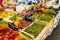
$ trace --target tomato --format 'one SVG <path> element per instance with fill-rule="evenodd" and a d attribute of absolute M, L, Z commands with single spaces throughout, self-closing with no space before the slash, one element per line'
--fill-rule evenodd
<path fill-rule="evenodd" d="M 15 40 L 12 38 L 10 39 L 8 40 Z"/>
<path fill-rule="evenodd" d="M 7 35 L 4 36 L 7 38 L 9 38 L 9 36 Z"/>
<path fill-rule="evenodd" d="M 5 36 L 6 35 L 3 35 L 3 39 Z"/>
<path fill-rule="evenodd" d="M 5 31 L 9 28 L 5 27 L 7 28 L 3 28 L 4 32 Z"/>
<path fill-rule="evenodd" d="M 0 36 L 4 35 L 2 34 L 4 33 L 0 33 Z"/>
<path fill-rule="evenodd" d="M 9 38 L 13 38 L 13 36 L 14 38 L 13 33 L 9 35 Z"/>
<path fill-rule="evenodd" d="M 3 40 L 3 38 L 4 37 L 0 36 L 0 40 Z"/>
<path fill-rule="evenodd" d="M 7 35 L 10 35 L 10 32 L 8 32 Z"/>
<path fill-rule="evenodd" d="M 13 32 L 14 36 L 18 36 L 18 32 L 16 31 Z"/>
<path fill-rule="evenodd" d="M 4 29 L 0 27 L 0 31 L 2 31 Z"/>
<path fill-rule="evenodd" d="M 7 38 L 3 38 L 3 40 L 10 40 Z"/>
<path fill-rule="evenodd" d="M 10 33 L 14 32 L 12 31 L 14 30 L 10 30 Z"/>

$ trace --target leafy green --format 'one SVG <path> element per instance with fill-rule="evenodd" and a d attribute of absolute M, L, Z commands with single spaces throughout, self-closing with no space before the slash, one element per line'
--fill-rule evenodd
<path fill-rule="evenodd" d="M 2 20 L 1 19 L 0 24 L 6 24 L 8 23 L 4 20 Z"/>
<path fill-rule="evenodd" d="M 4 27 L 2 28 L 7 27 L 7 22 L 5 20 L 1 20 L 0 23 L 1 26 L 0 27 Z"/>
<path fill-rule="evenodd" d="M 40 32 L 42 31 L 45 26 L 45 24 L 39 21 L 35 23 L 31 26 L 29 27 L 25 30 L 25 31 L 30 34 L 36 37 L 37 37 Z"/>
<path fill-rule="evenodd" d="M 49 9 L 53 9 L 55 7 L 51 6 L 50 5 Z"/>
<path fill-rule="evenodd" d="M 52 14 L 51 16 L 49 15 L 44 14 L 44 17 L 43 14 L 39 13 L 34 13 L 32 17 L 43 21 L 50 22 L 50 21 L 52 17 Z"/>
<path fill-rule="evenodd" d="M 18 15 L 16 14 L 9 19 L 9 20 L 13 20 L 12 21 L 16 20 Z"/>
<path fill-rule="evenodd" d="M 43 12 L 46 14 L 55 14 L 55 10 L 51 9 L 47 9 Z"/>

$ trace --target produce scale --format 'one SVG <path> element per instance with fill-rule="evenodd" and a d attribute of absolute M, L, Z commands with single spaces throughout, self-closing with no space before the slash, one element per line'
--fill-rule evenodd
<path fill-rule="evenodd" d="M 57 8 L 55 8 L 56 4 L 55 5 L 51 5 L 47 6 L 49 5 L 44 2 L 40 2 L 39 0 L 39 2 L 35 0 L 36 1 L 31 2 L 33 1 L 29 1 L 25 2 L 27 1 L 23 2 L 25 1 L 20 2 L 22 1 L 17 2 L 19 1 L 17 0 L 7 0 L 2 2 L 1 0 L 0 9 L 0 40 L 45 40 L 45 38 L 49 35 L 50 35 L 53 30 L 57 25 L 58 23 L 58 18 L 60 17 L 60 13 L 59 9 L 60 11 L 59 7 L 60 9 L 59 5 Z M 26 4 L 24 3 L 26 2 Z"/>

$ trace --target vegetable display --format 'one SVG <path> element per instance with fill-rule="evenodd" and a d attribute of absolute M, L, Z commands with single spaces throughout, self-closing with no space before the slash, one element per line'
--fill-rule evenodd
<path fill-rule="evenodd" d="M 25 20 L 21 20 L 19 23 L 19 27 L 18 25 L 19 28 L 23 28 L 29 25 L 31 22 L 29 22 Z"/>
<path fill-rule="evenodd" d="M 45 26 L 45 24 L 43 22 L 39 21 L 37 21 L 37 22 L 32 25 L 33 26 L 28 27 L 25 31 L 30 34 L 36 37 L 37 37 L 40 32 L 42 31 Z"/>
<path fill-rule="evenodd" d="M 44 12 L 44 13 L 49 14 L 55 14 L 55 10 L 51 9 L 46 9 Z"/>
<path fill-rule="evenodd" d="M 17 19 L 17 14 L 16 14 L 9 19 L 13 21 Z"/>
<path fill-rule="evenodd" d="M 8 31 L 10 32 L 4 33 L 6 31 L 1 32 L 3 33 L 0 32 L 0 40 L 13 40 L 18 36 L 18 32 L 16 31 L 10 31 L 12 30 Z"/>
<path fill-rule="evenodd" d="M 0 27 L 5 28 L 9 27 L 8 26 L 8 24 L 5 20 L 1 20 L 0 23 Z"/>
<path fill-rule="evenodd" d="M 13 27 L 11 24 L 6 22 L 7 21 L 1 20 L 0 23 L 0 40 L 25 40 L 23 39 L 28 40 L 30 39 L 24 35 L 20 32 L 12 30 L 8 25 L 9 24 Z"/>
<path fill-rule="evenodd" d="M 33 11 L 27 11 L 26 16 L 31 16 L 33 13 Z"/>
<path fill-rule="evenodd" d="M 8 26 L 7 22 L 3 20 L 1 20 L 0 23 L 0 40 L 13 40 L 18 36 L 18 32 L 16 31 L 10 30 L 10 28 Z"/>
<path fill-rule="evenodd" d="M 40 19 L 38 20 L 49 22 L 52 18 L 54 16 L 51 16 L 44 14 L 39 13 L 41 14 L 37 13 L 36 13 L 31 17 L 35 18 Z"/>
<path fill-rule="evenodd" d="M 36 12 L 44 12 L 46 10 L 45 6 L 37 6 L 36 8 Z"/>
<path fill-rule="evenodd" d="M 15 6 L 18 6 L 14 4 L 11 4 L 8 6 L 8 5 L 5 5 L 5 7 L 4 6 L 0 8 L 1 9 L 0 11 L 2 12 L 0 12 L 0 40 L 30 40 L 32 36 L 32 39 L 35 38 L 40 34 L 45 27 L 46 25 L 50 26 L 48 24 L 56 14 L 58 14 L 59 9 L 55 8 L 53 6 L 50 6 L 50 7 L 46 6 L 43 5 L 44 3 L 39 3 L 39 4 L 32 4 L 32 5 L 28 5 L 29 7 L 27 11 L 25 8 L 23 8 L 24 9 L 19 11 L 19 12 L 13 11 L 13 12 L 10 10 L 9 9 L 6 9 L 7 7 L 11 9 L 15 8 Z M 6 9 L 6 10 L 4 11 L 4 8 Z M 3 8 L 4 7 L 4 8 Z"/>

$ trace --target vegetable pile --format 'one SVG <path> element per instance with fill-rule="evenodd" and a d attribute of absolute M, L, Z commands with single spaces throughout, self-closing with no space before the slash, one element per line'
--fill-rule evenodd
<path fill-rule="evenodd" d="M 18 32 L 16 31 L 11 30 L 8 26 L 7 22 L 3 20 L 1 20 L 0 23 L 0 40 L 13 40 L 18 36 Z"/>
<path fill-rule="evenodd" d="M 32 25 L 33 26 L 28 27 L 25 31 L 30 34 L 36 37 L 42 30 L 45 26 L 46 24 L 40 21 L 37 21 L 37 22 Z"/>
<path fill-rule="evenodd" d="M 17 14 L 16 14 L 9 19 L 13 21 L 17 19 Z"/>
<path fill-rule="evenodd" d="M 42 21 L 50 22 L 51 18 L 52 20 L 53 15 L 50 16 L 45 14 L 37 13 L 33 13 L 35 14 L 31 17 L 38 19 Z"/>
<path fill-rule="evenodd" d="M 14 39 L 18 36 L 18 32 L 16 31 L 9 30 L 11 31 L 7 32 L 6 31 L 8 30 L 3 30 L 5 31 L 0 31 L 0 40 L 16 40 Z M 1 29 L 1 28 L 0 27 L 0 29 Z"/>
<path fill-rule="evenodd" d="M 31 16 L 33 13 L 33 11 L 27 11 L 26 16 Z"/>
<path fill-rule="evenodd" d="M 1 12 L 0 12 L 0 40 L 15 40 L 16 39 L 16 40 L 29 40 L 30 39 L 23 35 L 21 32 L 18 32 L 19 29 L 23 30 L 24 29 L 24 31 L 26 31 L 28 33 L 34 36 L 34 37 L 37 37 L 38 35 L 50 21 L 52 19 L 52 17 L 54 17 L 55 14 L 58 13 L 59 9 L 55 9 L 55 8 L 53 8 L 53 6 L 48 7 L 43 5 L 43 3 L 39 3 L 39 4 L 32 4 L 32 5 L 30 5 L 30 7 L 28 8 L 28 10 L 23 10 L 20 12 L 13 11 L 13 12 L 6 12 L 6 11 L 5 12 L 3 8 L 0 8 L 1 10 L 0 10 Z M 15 5 L 10 5 L 9 8 L 14 8 L 15 7 Z M 30 24 L 32 24 L 31 26 Z M 28 25 L 29 27 L 27 27 Z M 36 19 L 37 19 L 37 20 Z M 35 20 L 36 20 L 36 21 Z M 30 26 L 29 25 L 30 25 Z"/>
<path fill-rule="evenodd" d="M 21 20 L 19 23 L 19 27 L 18 25 L 19 28 L 23 28 L 29 25 L 31 22 L 29 22 L 25 20 Z"/>

